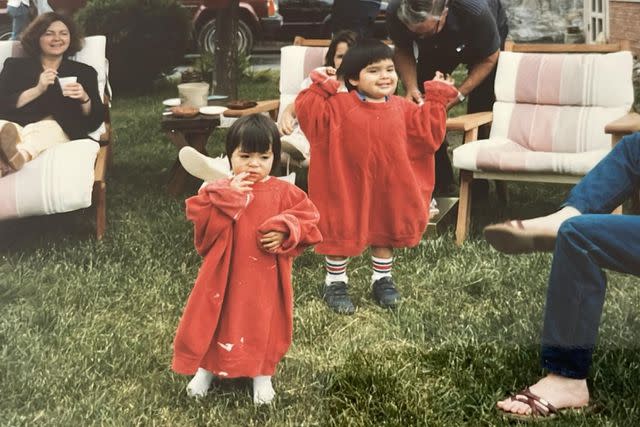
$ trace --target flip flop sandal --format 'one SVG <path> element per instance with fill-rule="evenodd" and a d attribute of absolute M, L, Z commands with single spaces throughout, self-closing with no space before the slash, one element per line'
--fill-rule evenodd
<path fill-rule="evenodd" d="M 516 220 L 497 224 L 490 225 L 484 228 L 483 232 L 484 236 L 488 243 L 498 251 L 509 254 L 517 254 L 537 252 L 550 252 L 554 251 L 557 234 L 538 230 L 530 230 L 525 228 L 520 220 Z"/>
<path fill-rule="evenodd" d="M 17 147 L 17 143 L 19 140 L 18 132 L 14 124 L 6 123 L 0 131 L 0 155 L 2 156 L 2 160 L 14 170 L 20 170 L 23 166 L 25 162 L 25 158 L 20 152 Z"/>
<path fill-rule="evenodd" d="M 561 415 L 560 410 L 556 408 L 549 402 L 531 392 L 528 387 L 523 390 L 509 397 L 513 400 L 521 402 L 528 405 L 531 409 L 531 414 L 519 414 L 513 413 L 499 409 L 503 417 L 514 420 L 530 422 L 548 421 L 556 418 Z"/>

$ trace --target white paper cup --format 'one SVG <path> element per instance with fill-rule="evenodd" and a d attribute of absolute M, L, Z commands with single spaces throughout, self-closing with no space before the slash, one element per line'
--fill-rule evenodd
<path fill-rule="evenodd" d="M 70 76 L 66 77 L 59 77 L 58 80 L 61 87 L 62 88 L 63 88 L 68 84 L 77 82 L 77 77 L 75 76 Z"/>

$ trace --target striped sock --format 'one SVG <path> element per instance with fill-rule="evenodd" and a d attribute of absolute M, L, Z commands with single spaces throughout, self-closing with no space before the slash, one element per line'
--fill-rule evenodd
<path fill-rule="evenodd" d="M 326 275 L 325 282 L 328 286 L 333 282 L 343 282 L 348 283 L 348 278 L 346 272 L 349 258 L 345 258 L 338 260 L 332 260 L 325 256 L 325 263 Z"/>
<path fill-rule="evenodd" d="M 379 258 L 372 255 L 372 266 L 373 270 L 372 279 L 372 283 L 384 277 L 390 277 L 393 264 L 393 257 L 387 258 Z"/>

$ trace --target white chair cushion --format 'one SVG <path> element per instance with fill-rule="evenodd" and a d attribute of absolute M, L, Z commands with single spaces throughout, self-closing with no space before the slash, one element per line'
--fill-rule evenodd
<path fill-rule="evenodd" d="M 0 179 L 0 219 L 66 212 L 91 206 L 91 198 L 94 180 L 94 169 L 95 161 L 99 148 L 99 144 L 89 139 L 81 139 L 58 145 L 47 150 L 34 160 L 28 163 L 18 172 L 10 174 Z"/>
<path fill-rule="evenodd" d="M 464 144 L 453 151 L 453 166 L 460 169 L 477 172 L 481 171 L 488 172 L 498 171 L 503 172 L 538 173 L 551 173 L 580 176 L 584 175 L 607 154 L 610 150 L 606 148 L 578 153 L 543 152 L 530 150 L 515 142 L 505 138 L 491 138 L 493 139 L 475 141 Z"/>

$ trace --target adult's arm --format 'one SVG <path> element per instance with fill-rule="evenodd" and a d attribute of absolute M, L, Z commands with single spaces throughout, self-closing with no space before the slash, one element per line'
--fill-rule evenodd
<path fill-rule="evenodd" d="M 490 55 L 482 59 L 477 63 L 472 65 L 467 77 L 458 88 L 459 92 L 466 96 L 470 93 L 486 79 L 495 67 L 497 63 L 500 51 L 499 49 Z M 450 108 L 454 105 L 460 102 L 456 97 L 447 107 Z"/>
<path fill-rule="evenodd" d="M 55 80 L 55 71 L 51 70 L 46 70 L 39 75 L 33 82 L 29 80 L 33 74 L 32 64 L 30 62 L 20 58 L 7 58 L 0 74 L 0 112 L 11 112 L 31 102 L 43 94 L 47 89 Z"/>
<path fill-rule="evenodd" d="M 416 61 L 412 51 L 408 49 L 400 47 L 396 47 L 394 54 L 394 61 L 396 68 L 405 88 L 406 94 L 406 98 L 417 103 L 422 103 L 423 98 L 418 88 L 416 64 Z"/>

